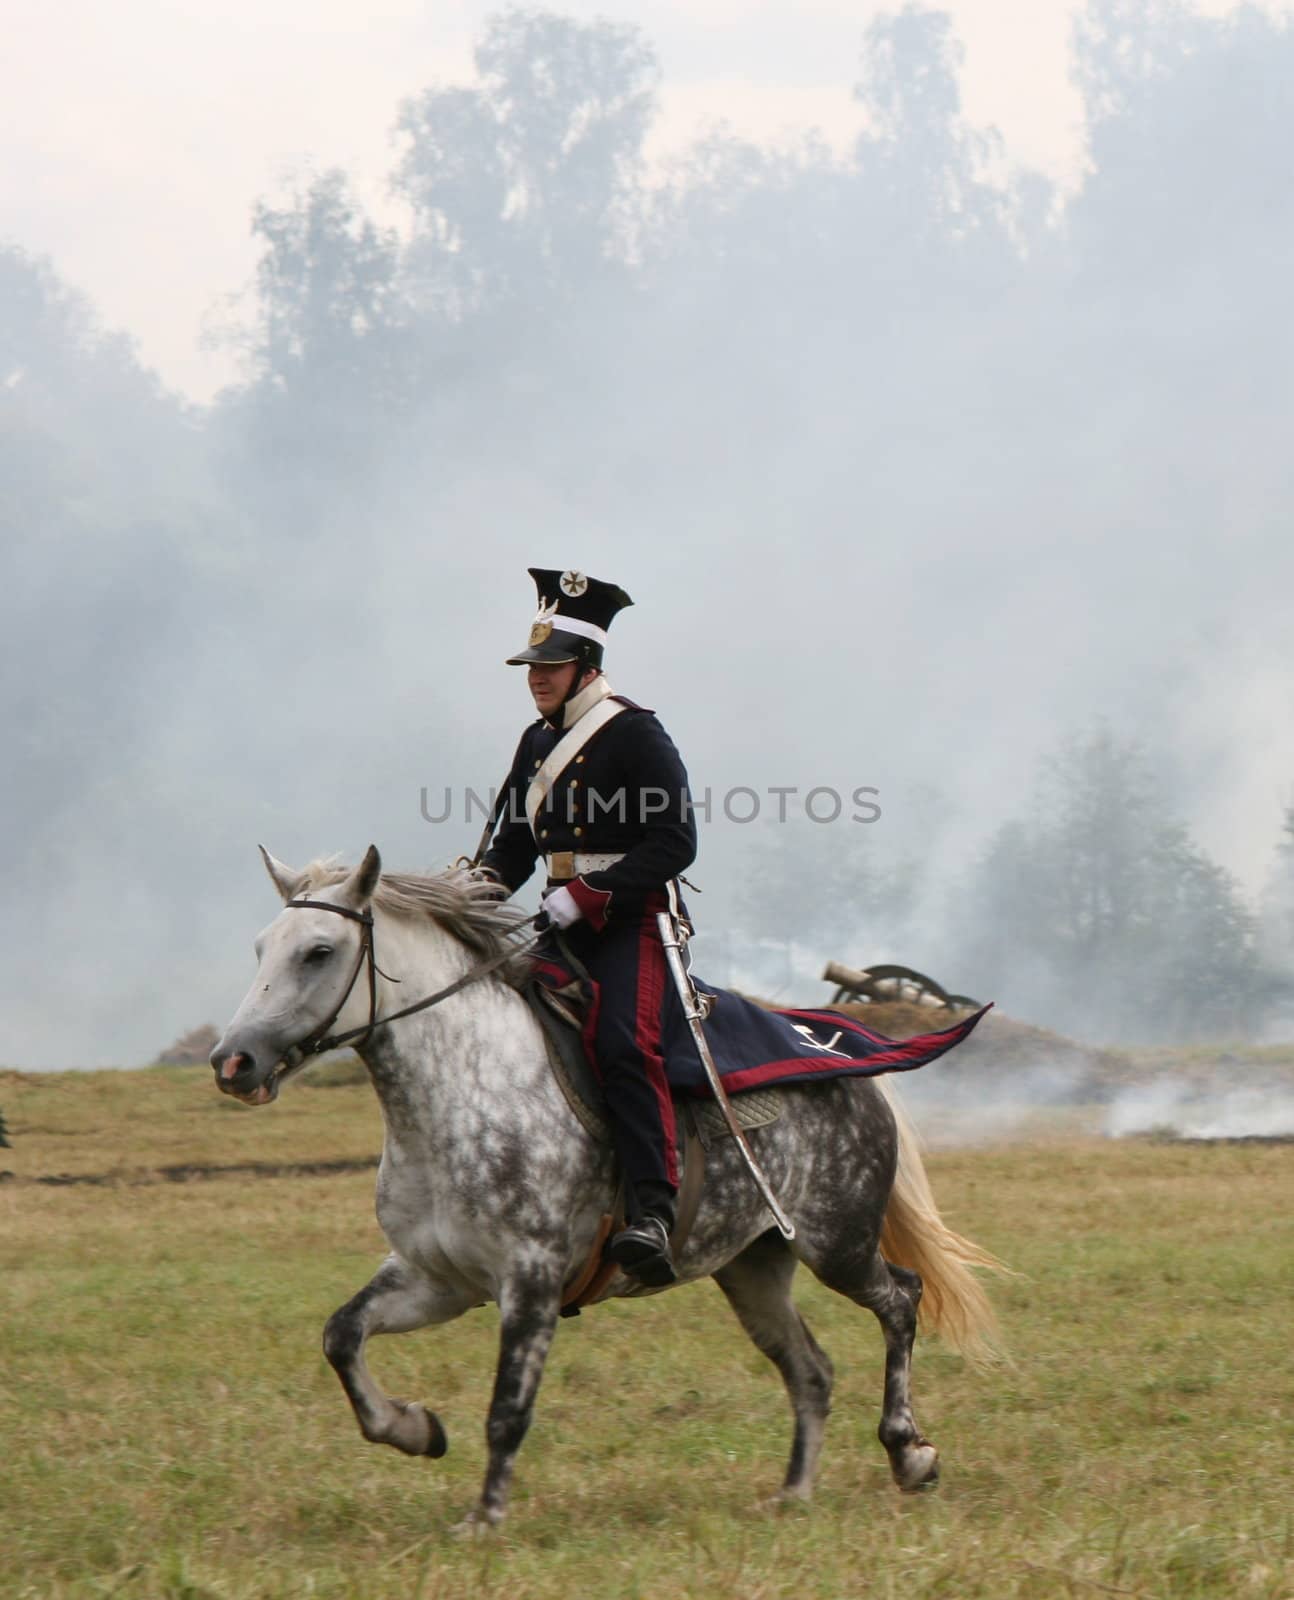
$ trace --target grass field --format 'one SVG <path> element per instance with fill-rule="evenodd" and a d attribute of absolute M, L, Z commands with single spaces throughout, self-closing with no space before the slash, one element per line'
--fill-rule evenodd
<path fill-rule="evenodd" d="M 703 1284 L 638 1305 L 609 1304 L 560 1327 L 504 1532 L 485 1544 L 460 1544 L 447 1535 L 479 1489 L 496 1322 L 484 1309 L 445 1329 L 376 1342 L 372 1364 L 391 1392 L 433 1403 L 451 1435 L 445 1461 L 412 1461 L 363 1442 L 318 1345 L 325 1316 L 367 1278 L 382 1251 L 365 1162 L 381 1144 L 376 1104 L 365 1085 L 305 1077 L 272 1108 L 250 1112 L 216 1095 L 206 1068 L 0 1078 L 0 1101 L 14 1140 L 0 1194 L 0 1595 L 15 1596 L 225 1597 L 644 1597 L 1015 1596 L 1294 1597 L 1294 1147 L 1035 1138 L 1031 1144 L 933 1153 L 928 1166 L 946 1218 L 1017 1269 L 992 1288 L 1014 1364 L 977 1372 L 933 1343 L 918 1342 L 917 1416 L 943 1453 L 944 1479 L 932 1494 L 898 1496 L 876 1438 L 882 1350 L 875 1321 L 803 1277 L 800 1304 L 838 1370 L 836 1401 L 814 1505 L 773 1514 L 759 1508 L 783 1470 L 790 1425 L 779 1381 L 738 1330 L 717 1289 Z M 326 1173 L 271 1175 L 276 1164 L 338 1163 Z M 95 1182 L 36 1182 L 60 1174 Z"/>

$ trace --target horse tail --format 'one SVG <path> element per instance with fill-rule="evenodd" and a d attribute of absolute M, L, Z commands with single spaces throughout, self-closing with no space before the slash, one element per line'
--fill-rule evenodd
<path fill-rule="evenodd" d="M 1001 1357 L 1002 1351 L 996 1316 L 975 1270 L 1010 1272 L 995 1256 L 948 1227 L 940 1216 L 921 1157 L 919 1139 L 896 1094 L 883 1079 L 877 1081 L 894 1115 L 898 1138 L 897 1170 L 881 1228 L 880 1249 L 885 1259 L 918 1273 L 924 1286 L 918 1316 L 922 1330 L 939 1335 L 978 1366 Z"/>

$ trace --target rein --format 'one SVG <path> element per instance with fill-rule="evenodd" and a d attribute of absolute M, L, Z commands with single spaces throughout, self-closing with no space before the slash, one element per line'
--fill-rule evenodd
<path fill-rule="evenodd" d="M 480 979 L 539 942 L 537 935 L 525 944 L 511 946 L 476 964 L 458 979 L 419 1001 L 381 1018 L 376 1016 L 376 984 L 377 968 L 374 945 L 374 920 L 371 912 L 360 912 L 332 903 L 306 899 L 286 901 L 287 908 L 320 909 L 335 913 L 360 924 L 363 929 L 358 955 L 348 983 L 337 1005 L 321 1025 L 283 1054 L 285 1065 L 296 1067 L 306 1059 L 358 1039 L 364 1043 L 376 1029 L 437 1004 Z M 367 964 L 369 999 L 369 1018 L 367 1023 L 335 1035 L 327 1033 L 348 1001 L 362 967 Z"/>

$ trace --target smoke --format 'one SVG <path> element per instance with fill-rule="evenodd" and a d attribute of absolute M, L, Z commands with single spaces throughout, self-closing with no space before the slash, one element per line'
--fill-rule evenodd
<path fill-rule="evenodd" d="M 1238 1086 L 1220 1070 L 1203 1081 L 1184 1082 L 1176 1079 L 1158 1079 L 1121 1091 L 1106 1109 L 1102 1131 L 1114 1138 L 1155 1135 L 1204 1140 L 1221 1139 L 1294 1137 L 1294 1089 L 1289 1082 L 1273 1078 Z"/>
<path fill-rule="evenodd" d="M 934 1148 L 954 1148 L 1019 1142 L 1056 1134 L 1080 1134 L 1092 1131 L 1094 1114 L 1088 1099 L 1090 1080 L 1084 1069 L 1066 1060 L 1045 1061 L 1009 1076 L 990 1077 L 959 1069 L 957 1060 L 965 1045 L 924 1069 L 903 1076 L 898 1091 L 925 1143 Z"/>
<path fill-rule="evenodd" d="M 1287 1078 L 1267 1077 L 1240 1085 L 1220 1074 L 1193 1081 L 1157 1077 L 1118 1089 L 1111 1099 L 1092 1076 L 1068 1062 L 1046 1063 L 1006 1079 L 967 1075 L 958 1082 L 955 1050 L 948 1058 L 892 1082 L 925 1142 L 933 1148 L 961 1148 L 1059 1137 L 1156 1138 L 1221 1140 L 1294 1138 L 1294 1088 Z"/>
<path fill-rule="evenodd" d="M 1174 808 L 1254 881 L 1267 858 L 1294 758 L 1289 732 L 1290 631 L 1254 626 L 1290 584 L 1291 208 L 1273 205 L 1293 131 L 1294 32 L 1248 7 L 1235 25 L 1164 8 L 1112 7 L 1081 61 L 1092 161 L 1056 227 L 1046 184 L 980 182 L 983 139 L 961 114 L 956 40 L 935 14 L 911 9 L 874 29 L 858 150 L 762 150 L 719 135 L 686 155 L 667 189 L 645 197 L 633 141 L 648 110 L 641 45 L 613 27 L 582 36 L 526 10 L 498 24 L 492 61 L 512 39 L 514 78 L 433 96 L 411 171 L 426 178 L 409 250 L 368 224 L 334 183 L 263 218 L 280 244 L 243 333 L 260 355 L 244 386 L 205 412 L 183 408 L 138 368 L 126 340 L 102 338 L 48 275 L 0 247 L 0 527 L 16 556 L 0 611 L 14 666 L 0 686 L 5 795 L 2 1060 L 22 1067 L 143 1061 L 185 1028 L 228 1016 L 249 978 L 251 937 L 275 907 L 254 844 L 293 862 L 377 842 L 391 867 L 436 868 L 474 845 L 478 823 L 430 827 L 418 814 L 421 786 L 484 789 L 501 776 L 529 710 L 522 680 L 502 666 L 533 614 L 526 565 L 580 566 L 624 584 L 639 603 L 616 627 L 609 666 L 614 687 L 659 710 L 701 791 L 876 787 L 877 825 L 802 823 L 791 850 L 755 851 L 756 828 L 716 815 L 704 825 L 692 904 L 713 976 L 789 995 L 827 959 L 909 962 L 970 993 L 984 909 L 951 891 L 979 846 L 1025 804 L 1035 760 L 1060 731 L 1107 714 L 1181 778 Z M 910 1090 L 931 1126 L 954 1113 L 986 1139 L 1074 1110 L 1083 1073 L 1046 1055 L 966 1088 L 960 1051 Z M 1018 1015 L 1042 1015 L 1023 961 L 997 999 Z M 533 64 L 587 61 L 596 42 L 605 73 L 567 83 Z M 763 953 L 721 942 L 728 930 L 775 939 Z M 537 28 L 563 45 L 542 55 L 527 41 Z"/>

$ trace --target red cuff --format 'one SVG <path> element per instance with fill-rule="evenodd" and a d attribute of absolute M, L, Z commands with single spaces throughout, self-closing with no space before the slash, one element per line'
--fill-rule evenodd
<path fill-rule="evenodd" d="M 609 906 L 612 896 L 611 892 L 593 888 L 582 879 L 577 877 L 565 885 L 578 906 L 584 918 L 595 931 L 602 931 L 606 924 Z"/>

